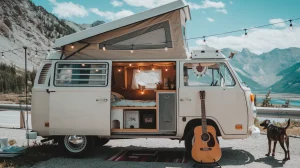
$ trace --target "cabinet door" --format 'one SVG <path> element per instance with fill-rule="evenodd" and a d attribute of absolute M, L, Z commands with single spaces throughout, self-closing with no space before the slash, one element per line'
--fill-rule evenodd
<path fill-rule="evenodd" d="M 159 130 L 174 131 L 176 130 L 176 108 L 175 103 L 176 99 L 175 97 L 175 93 L 159 93 Z"/>

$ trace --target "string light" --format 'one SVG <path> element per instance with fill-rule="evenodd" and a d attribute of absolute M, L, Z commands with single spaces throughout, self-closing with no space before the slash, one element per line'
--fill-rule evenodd
<path fill-rule="evenodd" d="M 37 53 L 38 51 L 36 49 L 35 57 L 37 57 Z"/>
<path fill-rule="evenodd" d="M 290 21 L 290 30 L 292 30 L 293 29 L 292 20 L 288 20 Z"/>
<path fill-rule="evenodd" d="M 132 44 L 131 53 L 135 52 L 133 50 L 133 46 Z"/>
<path fill-rule="evenodd" d="M 95 71 L 98 72 L 100 70 L 96 69 Z"/>
<path fill-rule="evenodd" d="M 121 72 L 121 67 L 120 68 L 119 66 L 118 71 Z"/>
<path fill-rule="evenodd" d="M 103 51 L 106 51 L 106 48 L 104 43 L 103 47 Z"/>
<path fill-rule="evenodd" d="M 144 90 L 143 91 L 142 89 L 141 94 L 144 94 Z"/>
<path fill-rule="evenodd" d="M 151 65 L 152 69 L 152 71 L 154 71 L 154 67 L 155 66 Z"/>
<path fill-rule="evenodd" d="M 165 71 L 168 71 L 168 69 L 166 65 L 165 67 Z"/>
<path fill-rule="evenodd" d="M 129 66 L 131 67 L 132 65 L 130 62 Z"/>
<path fill-rule="evenodd" d="M 247 29 L 244 29 L 245 33 L 245 37 L 247 37 L 248 36 L 247 31 Z"/>
<path fill-rule="evenodd" d="M 74 49 L 74 44 L 73 45 L 72 43 L 71 48 Z"/>
<path fill-rule="evenodd" d="M 4 58 L 4 53 L 2 51 L 2 58 Z"/>
<path fill-rule="evenodd" d="M 140 67 L 138 67 L 138 73 L 140 73 Z"/>
<path fill-rule="evenodd" d="M 86 64 L 82 64 L 83 68 L 85 65 Z"/>

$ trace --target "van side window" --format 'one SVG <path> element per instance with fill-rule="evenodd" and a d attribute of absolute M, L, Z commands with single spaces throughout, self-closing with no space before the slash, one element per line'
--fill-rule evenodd
<path fill-rule="evenodd" d="M 106 63 L 56 63 L 54 86 L 68 86 L 73 87 L 88 86 L 86 87 L 94 86 L 103 87 L 107 86 L 108 82 L 108 77 L 107 79 L 108 71 L 108 64 Z"/>
<path fill-rule="evenodd" d="M 213 86 L 211 87 L 217 86 L 221 86 L 221 82 L 223 78 L 225 81 L 226 86 L 234 86 L 235 82 L 230 72 L 227 67 L 224 63 L 185 63 L 184 66 L 184 86 Z"/>

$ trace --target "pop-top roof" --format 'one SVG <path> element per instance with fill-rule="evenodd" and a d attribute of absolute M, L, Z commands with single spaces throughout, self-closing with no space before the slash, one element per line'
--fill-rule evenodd
<path fill-rule="evenodd" d="M 179 9 L 183 8 L 184 12 L 185 10 L 186 19 L 189 20 L 191 19 L 189 8 L 182 0 L 180 0 L 161 6 L 133 15 L 117 20 L 108 23 L 102 24 L 92 28 L 66 36 L 63 37 L 55 40 L 54 48 L 59 48 L 66 45 L 85 39 L 104 33 L 110 31 L 129 25 L 135 23 L 154 17 Z"/>

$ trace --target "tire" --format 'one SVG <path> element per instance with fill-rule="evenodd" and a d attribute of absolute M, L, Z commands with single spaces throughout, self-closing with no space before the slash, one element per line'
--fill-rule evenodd
<path fill-rule="evenodd" d="M 97 147 L 102 146 L 103 146 L 108 143 L 110 139 L 106 138 L 95 137 L 95 144 Z"/>
<path fill-rule="evenodd" d="M 191 153 L 193 144 L 194 134 L 194 129 L 191 130 L 186 134 L 185 139 L 185 146 L 186 152 L 188 157 L 191 157 Z"/>
<path fill-rule="evenodd" d="M 65 135 L 67 136 L 60 137 L 58 142 L 60 147 L 66 152 L 66 154 L 72 157 L 85 157 L 90 155 L 94 149 L 95 147 L 95 137 L 91 136 L 83 136 L 69 135 Z"/>

